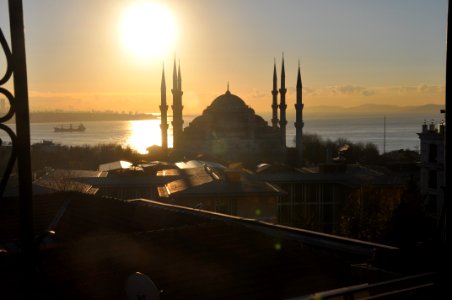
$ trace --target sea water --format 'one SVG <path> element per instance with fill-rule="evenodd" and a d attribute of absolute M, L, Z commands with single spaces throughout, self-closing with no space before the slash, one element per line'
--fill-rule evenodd
<path fill-rule="evenodd" d="M 303 133 L 317 134 L 324 139 L 333 139 L 344 138 L 352 142 L 373 143 L 377 146 L 380 152 L 404 149 L 419 150 L 419 139 L 417 134 L 420 130 L 425 116 L 417 115 L 410 115 L 406 116 L 371 116 L 365 117 L 361 116 L 345 117 L 310 117 L 304 119 Z M 69 145 L 88 145 L 93 146 L 101 144 L 117 144 L 125 147 L 129 147 L 142 153 L 146 152 L 146 148 L 153 145 L 161 145 L 161 139 L 160 120 L 115 121 L 98 121 L 82 122 L 86 128 L 86 132 L 54 132 L 54 128 L 63 125 L 59 123 L 31 123 L 31 143 L 39 143 L 44 140 L 48 140 L 58 144 Z M 287 146 L 293 147 L 295 135 L 294 120 L 288 120 L 286 132 L 287 138 Z M 172 147 L 172 135 L 171 118 L 169 118 L 168 143 Z M 9 139 L 4 131 L 0 131 L 0 138 L 7 143 Z M 193 116 L 184 117 L 184 124 L 187 125 L 193 120 Z M 10 124 L 11 129 L 15 130 L 14 125 Z M 77 127 L 79 122 L 72 125 Z"/>

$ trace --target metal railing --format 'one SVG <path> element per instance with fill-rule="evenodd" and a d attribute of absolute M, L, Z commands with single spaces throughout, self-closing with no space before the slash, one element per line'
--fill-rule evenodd
<path fill-rule="evenodd" d="M 317 293 L 299 298 L 294 298 L 290 300 L 296 300 L 339 299 L 353 300 L 356 299 L 406 299 L 406 297 L 416 299 L 424 299 L 419 295 L 428 295 L 433 296 L 437 287 L 435 283 L 436 279 L 436 273 L 425 273 L 417 275 L 409 276 L 396 279 L 371 284 L 365 283 Z"/>
<path fill-rule="evenodd" d="M 23 287 L 30 292 L 24 291 L 24 296 L 31 293 L 31 287 L 33 282 L 34 258 L 35 254 L 33 224 L 32 183 L 30 148 L 30 133 L 29 110 L 27 75 L 26 63 L 24 29 L 23 10 L 22 0 L 8 0 L 10 32 L 11 48 L 9 46 L 3 32 L 0 28 L 0 40 L 1 50 L 4 52 L 6 60 L 6 70 L 4 74 L 0 74 L 0 95 L 4 95 L 9 103 L 9 109 L 7 113 L 0 117 L 0 130 L 4 131 L 10 137 L 12 145 L 10 156 L 3 174 L 0 173 L 1 178 L 0 185 L 0 201 L 2 201 L 4 192 L 14 166 L 17 161 L 18 180 L 19 186 L 18 190 L 20 209 L 20 239 L 21 259 L 23 271 Z M 15 117 L 16 128 L 15 132 L 5 123 Z M 5 86 L 12 79 L 13 92 L 9 91 Z"/>

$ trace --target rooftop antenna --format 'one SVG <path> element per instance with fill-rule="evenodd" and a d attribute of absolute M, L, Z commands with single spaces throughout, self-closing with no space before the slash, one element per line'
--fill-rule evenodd
<path fill-rule="evenodd" d="M 383 140 L 383 155 L 386 151 L 386 116 L 384 116 L 384 125 Z"/>
<path fill-rule="evenodd" d="M 126 290 L 128 299 L 131 300 L 143 299 L 148 300 L 160 300 L 160 292 L 156 286 L 151 279 L 147 276 L 139 272 L 135 272 L 129 276 L 126 282 Z"/>

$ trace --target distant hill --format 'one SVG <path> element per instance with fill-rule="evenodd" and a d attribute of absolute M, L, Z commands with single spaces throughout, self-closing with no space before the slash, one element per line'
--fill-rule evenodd
<path fill-rule="evenodd" d="M 430 104 L 415 106 L 383 105 L 379 104 L 365 104 L 352 107 L 330 106 L 304 106 L 303 115 L 308 118 L 313 117 L 343 117 L 361 115 L 365 117 L 370 116 L 404 116 L 422 116 L 428 119 L 433 116 L 440 117 L 440 110 L 444 109 L 444 105 Z M 30 117 L 31 123 L 42 123 L 49 122 L 68 123 L 73 122 L 96 121 L 147 120 L 158 119 L 159 114 L 147 114 L 141 113 L 133 114 L 110 112 L 57 112 L 31 112 Z M 292 109 L 288 112 L 288 118 L 293 119 L 295 114 Z M 265 112 L 261 114 L 265 118 L 271 118 L 271 112 Z M 185 118 L 195 116 L 186 114 Z M 11 119 L 9 122 L 15 121 Z"/>
<path fill-rule="evenodd" d="M 444 108 L 444 106 L 435 104 L 429 104 L 417 106 L 405 106 L 391 105 L 369 104 L 364 104 L 357 106 L 353 107 L 325 106 L 305 106 L 304 110 L 304 114 L 311 115 L 353 115 L 360 114 L 364 116 L 383 115 L 393 115 L 416 114 L 426 114 L 424 115 L 440 114 L 440 110 Z"/>
<path fill-rule="evenodd" d="M 146 120 L 157 119 L 156 115 L 148 114 L 130 114 L 110 112 L 31 112 L 30 115 L 30 122 L 33 123 L 58 122 L 59 123 L 80 122 L 89 121 L 109 121 L 132 120 Z"/>

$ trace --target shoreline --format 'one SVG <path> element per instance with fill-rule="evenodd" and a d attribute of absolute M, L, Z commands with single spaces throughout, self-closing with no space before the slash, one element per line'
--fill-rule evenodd
<path fill-rule="evenodd" d="M 140 113 L 134 114 L 111 113 L 93 112 L 40 112 L 38 113 L 30 113 L 30 123 L 65 123 L 76 122 L 99 121 L 119 121 L 142 120 L 156 120 L 160 118 L 157 115 Z M 15 119 L 12 118 L 5 123 L 15 123 Z"/>

